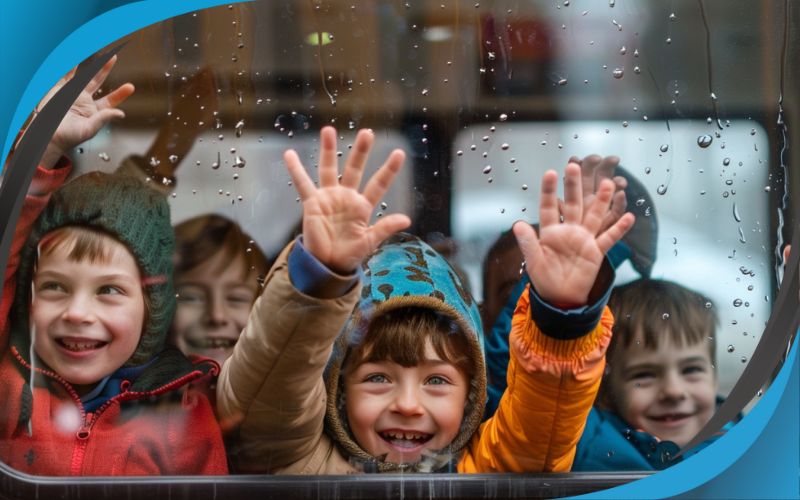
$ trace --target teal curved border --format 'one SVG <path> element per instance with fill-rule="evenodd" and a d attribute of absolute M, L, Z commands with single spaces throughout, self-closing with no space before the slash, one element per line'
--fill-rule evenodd
<path fill-rule="evenodd" d="M 237 2 L 213 0 L 151 0 L 133 1 L 91 0 L 55 1 L 36 0 L 28 2 L 2 2 L 0 13 L 2 28 L 0 59 L 5 74 L 0 84 L 2 100 L 0 107 L 0 130 L 6 131 L 3 152 L 5 158 L 17 131 L 31 110 L 58 78 L 89 55 L 136 30 L 165 19 L 200 9 Z M 690 498 L 800 498 L 800 390 L 797 349 L 794 345 L 789 358 L 774 383 L 747 417 L 716 443 L 683 463 L 637 482 L 578 498 L 661 498 L 671 496 Z"/>
<path fill-rule="evenodd" d="M 59 2 L 19 2 L 12 5 L 3 1 L 2 67 L 4 75 L 1 88 L 4 102 L 0 114 L 0 126 L 6 133 L 2 151 L 5 158 L 19 129 L 38 102 L 61 77 L 84 59 L 106 46 L 139 29 L 163 20 L 200 9 L 244 1 L 196 0 L 151 0 L 135 1 L 109 10 L 109 5 L 118 5 L 122 2 L 85 2 L 81 0 Z M 16 51 L 48 54 L 37 68 L 34 60 L 18 61 Z M 9 122 L 6 104 L 16 102 L 13 115 Z M 58 30 L 47 32 L 47 22 L 58 22 Z M 66 32 L 67 36 L 62 40 L 48 38 L 48 35 L 59 35 Z M 49 53 L 45 52 L 51 45 L 55 47 Z M 11 10 L 18 18 L 11 18 Z M 73 25 L 75 30 L 69 31 L 69 25 Z"/>

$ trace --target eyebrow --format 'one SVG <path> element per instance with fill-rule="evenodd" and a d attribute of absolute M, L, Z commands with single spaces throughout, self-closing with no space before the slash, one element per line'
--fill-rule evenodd
<path fill-rule="evenodd" d="M 34 279 L 42 279 L 42 277 L 51 277 L 63 280 L 85 279 L 83 278 L 76 278 L 74 275 L 46 269 L 42 270 L 41 269 L 37 271 Z M 112 273 L 93 277 L 90 279 L 98 281 L 110 281 L 119 280 L 139 282 L 140 280 L 135 279 L 134 277 L 128 274 L 120 273 Z"/>

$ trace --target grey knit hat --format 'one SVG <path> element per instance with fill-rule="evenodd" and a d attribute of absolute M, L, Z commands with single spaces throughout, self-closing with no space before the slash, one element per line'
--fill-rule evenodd
<path fill-rule="evenodd" d="M 123 243 L 133 254 L 141 272 L 143 289 L 149 304 L 147 318 L 139 344 L 126 366 L 141 365 L 163 350 L 176 307 L 175 295 L 172 282 L 174 238 L 170 220 L 170 209 L 165 197 L 139 180 L 130 176 L 92 172 L 81 176 L 66 184 L 53 194 L 47 206 L 38 219 L 22 251 L 17 283 L 12 331 L 12 341 L 22 356 L 27 355 L 30 342 L 29 312 L 31 300 L 31 283 L 38 248 L 43 236 L 62 227 L 75 226 L 93 229 L 109 235 Z"/>

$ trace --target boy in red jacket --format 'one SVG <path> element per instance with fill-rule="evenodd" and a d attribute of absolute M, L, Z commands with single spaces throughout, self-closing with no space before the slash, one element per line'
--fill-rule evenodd
<path fill-rule="evenodd" d="M 69 164 L 60 155 L 93 135 L 110 119 L 123 114 L 114 108 L 134 91 L 129 83 L 96 100 L 92 98 L 115 62 L 112 58 L 86 87 L 59 126 L 37 170 L 19 222 L 6 269 L 2 307 L 2 336 L 8 346 L 0 362 L 0 389 L 6 400 L 0 416 L 0 460 L 22 472 L 45 475 L 225 474 L 227 470 L 224 447 L 210 402 L 190 384 L 218 373 L 218 364 L 209 360 L 193 364 L 176 349 L 164 347 L 175 306 L 172 276 L 173 235 L 166 198 L 134 177 L 90 172 L 60 187 L 69 172 Z M 53 89 L 62 88 L 69 75 Z"/>

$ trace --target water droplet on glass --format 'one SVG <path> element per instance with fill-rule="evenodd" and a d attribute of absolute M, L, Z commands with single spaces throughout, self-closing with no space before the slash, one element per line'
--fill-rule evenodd
<path fill-rule="evenodd" d="M 729 166 L 730 164 L 730 158 L 727 158 L 727 157 L 723 159 L 723 165 L 725 166 Z"/>
<path fill-rule="evenodd" d="M 235 161 L 233 165 L 234 168 L 244 168 L 246 164 L 246 160 L 239 156 L 235 156 Z"/>
<path fill-rule="evenodd" d="M 646 167 L 644 171 L 645 171 L 645 174 L 649 174 L 651 173 L 651 169 L 650 167 Z"/>
<path fill-rule="evenodd" d="M 659 195 L 663 195 L 667 192 L 668 188 L 667 185 L 663 184 L 662 184 L 657 187 L 657 192 Z"/>
<path fill-rule="evenodd" d="M 698 146 L 702 148 L 706 148 L 711 145 L 711 144 L 713 140 L 712 136 L 707 134 L 703 134 L 703 135 L 698 136 L 697 141 Z"/>
<path fill-rule="evenodd" d="M 746 243 L 746 239 L 743 230 L 740 225 L 740 227 L 738 229 L 739 235 L 739 239 L 740 243 Z"/>
<path fill-rule="evenodd" d="M 235 128 L 235 133 L 236 137 L 241 137 L 243 133 L 244 121 L 245 120 L 240 120 L 236 123 Z"/>
<path fill-rule="evenodd" d="M 756 133 L 756 129 L 752 128 L 754 129 L 751 129 L 750 134 L 752 136 L 754 136 Z"/>
<path fill-rule="evenodd" d="M 623 45 L 620 49 L 620 54 L 625 55 L 627 52 L 627 48 L 624 46 Z"/>
<path fill-rule="evenodd" d="M 663 153 L 667 152 L 669 148 L 669 145 L 667 144 L 662 144 L 659 149 Z"/>
<path fill-rule="evenodd" d="M 98 154 L 98 156 L 102 161 L 106 162 L 110 161 L 110 158 L 108 154 L 104 152 L 102 152 Z"/>
<path fill-rule="evenodd" d="M 642 206 L 645 202 L 646 201 L 644 198 L 640 198 L 636 200 L 635 204 L 637 207 Z"/>
<path fill-rule="evenodd" d="M 705 303 L 705 308 L 707 309 L 711 309 L 713 305 L 711 305 L 713 304 L 709 301 Z"/>
<path fill-rule="evenodd" d="M 484 167 L 482 171 L 483 174 L 489 174 L 492 170 L 492 166 L 490 165 L 488 165 Z"/>
<path fill-rule="evenodd" d="M 496 55 L 495 52 L 491 52 L 490 50 L 487 55 L 488 60 L 493 61 L 496 59 Z"/>
<path fill-rule="evenodd" d="M 173 154 L 168 157 L 169 160 L 172 164 L 176 164 L 177 163 L 179 159 L 178 156 Z"/>
<path fill-rule="evenodd" d="M 621 79 L 624 75 L 624 73 L 623 69 L 619 68 L 615 68 L 612 72 L 612 76 L 617 79 Z"/>
<path fill-rule="evenodd" d="M 741 222 L 741 218 L 738 211 L 738 207 L 736 203 L 734 201 L 733 208 L 733 216 L 736 222 Z"/>
<path fill-rule="evenodd" d="M 522 186 L 522 190 L 525 191 L 528 189 L 528 185 L 527 184 L 523 184 Z"/>
<path fill-rule="evenodd" d="M 568 81 L 566 78 L 560 78 L 557 82 L 558 85 L 561 86 L 567 85 Z"/>
<path fill-rule="evenodd" d="M 747 358 L 746 356 L 742 356 L 740 359 L 742 363 L 746 363 L 747 362 Z"/>
<path fill-rule="evenodd" d="M 501 145 L 501 149 L 503 150 L 507 150 L 509 149 L 509 145 L 508 143 L 504 143 Z"/>
<path fill-rule="evenodd" d="M 741 299 L 738 298 L 733 301 L 733 306 L 736 307 L 740 307 L 742 304 L 743 303 Z"/>
<path fill-rule="evenodd" d="M 735 347 L 732 345 L 728 345 L 727 348 L 727 352 L 729 353 L 733 353 L 735 351 Z"/>
<path fill-rule="evenodd" d="M 426 88 L 422 90 L 421 93 L 423 96 L 427 96 L 429 92 L 430 91 Z"/>
<path fill-rule="evenodd" d="M 217 169 L 220 167 L 221 159 L 219 151 L 217 154 L 217 159 L 216 161 L 212 163 L 212 169 Z"/>
<path fill-rule="evenodd" d="M 499 121 L 504 122 L 508 119 L 508 115 L 505 113 L 501 113 L 499 116 Z"/>
<path fill-rule="evenodd" d="M 463 155 L 463 151 L 462 150 L 458 150 L 456 153 L 457 156 L 461 156 Z"/>
<path fill-rule="evenodd" d="M 669 319 L 670 316 L 669 313 L 663 313 L 661 317 L 662 317 L 662 320 L 666 320 Z"/>

